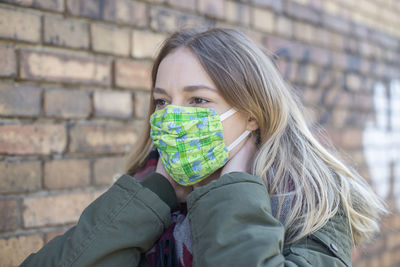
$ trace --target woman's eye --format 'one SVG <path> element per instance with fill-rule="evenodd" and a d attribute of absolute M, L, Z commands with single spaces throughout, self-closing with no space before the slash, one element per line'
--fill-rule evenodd
<path fill-rule="evenodd" d="M 196 97 L 194 97 L 192 101 L 194 104 L 205 104 L 209 102 L 209 101 L 202 98 Z"/>
<path fill-rule="evenodd" d="M 154 99 L 154 104 L 156 108 L 160 108 L 167 104 L 167 103 L 168 102 L 163 99 Z"/>

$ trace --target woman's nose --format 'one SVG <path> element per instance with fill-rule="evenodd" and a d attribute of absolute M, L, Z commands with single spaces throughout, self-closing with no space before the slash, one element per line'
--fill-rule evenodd
<path fill-rule="evenodd" d="M 171 103 L 172 105 L 181 106 L 185 106 L 185 103 L 182 97 L 176 97 L 172 99 Z"/>

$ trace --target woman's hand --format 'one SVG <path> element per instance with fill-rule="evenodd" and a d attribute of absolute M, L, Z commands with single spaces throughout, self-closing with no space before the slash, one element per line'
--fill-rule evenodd
<path fill-rule="evenodd" d="M 191 193 L 193 190 L 193 186 L 183 186 L 174 181 L 167 172 L 162 164 L 162 162 L 161 158 L 159 158 L 156 169 L 156 172 L 162 174 L 171 184 L 174 189 L 179 202 L 185 202 L 186 200 L 187 195 Z"/>

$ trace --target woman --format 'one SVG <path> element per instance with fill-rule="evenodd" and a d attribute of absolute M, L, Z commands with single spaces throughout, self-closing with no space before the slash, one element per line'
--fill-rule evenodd
<path fill-rule="evenodd" d="M 98 266 L 192 266 L 351 266 L 351 247 L 370 238 L 378 229 L 378 218 L 386 211 L 382 203 L 358 174 L 348 168 L 319 144 L 309 131 L 300 109 L 300 105 L 291 90 L 284 82 L 268 57 L 245 35 L 235 30 L 214 28 L 206 31 L 186 30 L 175 33 L 165 41 L 154 63 L 152 71 L 152 103 L 150 107 L 151 116 L 142 137 L 128 158 L 127 171 L 112 187 L 84 211 L 77 225 L 62 236 L 54 239 L 38 252 L 27 258 L 23 265 Z"/>

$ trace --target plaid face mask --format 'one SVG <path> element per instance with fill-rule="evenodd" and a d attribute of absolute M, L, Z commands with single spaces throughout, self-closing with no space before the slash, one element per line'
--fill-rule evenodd
<path fill-rule="evenodd" d="M 155 111 L 151 116 L 150 121 L 151 129 L 150 136 L 160 155 L 163 165 L 172 178 L 179 184 L 189 186 L 201 181 L 209 176 L 224 165 L 229 160 L 229 152 L 238 144 L 251 132 L 247 130 L 230 145 L 226 147 L 223 136 L 223 132 L 222 121 L 236 112 L 233 108 L 224 113 L 219 116 L 212 108 L 188 107 L 169 105 L 163 109 Z"/>

